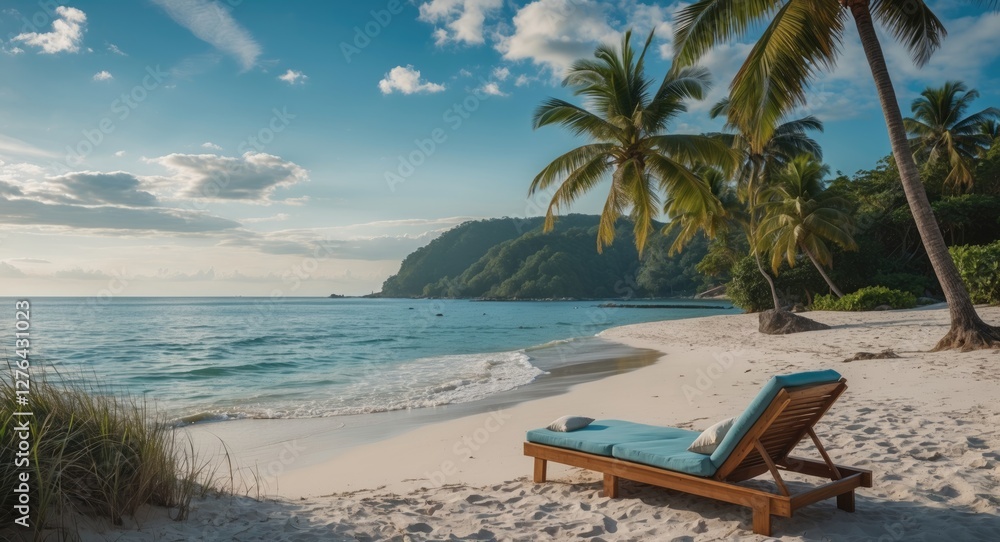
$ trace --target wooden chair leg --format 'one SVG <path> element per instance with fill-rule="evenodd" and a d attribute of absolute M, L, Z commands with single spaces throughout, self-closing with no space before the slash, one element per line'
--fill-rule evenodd
<path fill-rule="evenodd" d="M 619 484 L 619 478 L 613 474 L 604 473 L 604 496 L 613 499 L 618 498 Z"/>
<path fill-rule="evenodd" d="M 841 510 L 848 512 L 855 512 L 855 493 L 852 489 L 852 491 L 838 495 L 837 498 L 837 507 Z"/>
<path fill-rule="evenodd" d="M 534 464 L 533 481 L 536 483 L 542 483 L 546 481 L 547 464 L 547 460 L 535 457 L 534 460 Z"/>
<path fill-rule="evenodd" d="M 753 520 L 753 533 L 766 536 L 771 536 L 771 525 L 770 500 L 766 498 L 756 498 L 752 500 Z"/>

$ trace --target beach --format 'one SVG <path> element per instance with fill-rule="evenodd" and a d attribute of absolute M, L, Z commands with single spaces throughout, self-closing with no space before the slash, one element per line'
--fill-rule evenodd
<path fill-rule="evenodd" d="M 602 332 L 600 338 L 663 353 L 658 363 L 574 385 L 562 394 L 525 400 L 431 424 L 336 453 L 321 444 L 336 439 L 338 419 L 285 420 L 279 432 L 276 420 L 247 420 L 187 428 L 203 451 L 222 441 L 233 457 L 250 463 L 235 465 L 241 497 L 209 497 L 195 502 L 188 521 L 170 521 L 166 511 L 149 508 L 121 528 L 95 524 L 84 527 L 84 540 L 570 540 L 765 540 L 751 533 L 750 509 L 624 481 L 619 499 L 604 498 L 599 474 L 550 463 L 548 483 L 531 483 L 531 460 L 521 455 L 525 432 L 568 414 L 701 430 L 723 418 L 739 414 L 771 375 L 827 368 L 838 370 L 847 380 L 849 389 L 816 428 L 834 462 L 874 471 L 874 488 L 859 490 L 854 515 L 838 510 L 832 500 L 805 507 L 792 518 L 774 518 L 774 534 L 784 540 L 1000 540 L 1000 429 L 998 350 L 928 352 L 947 329 L 947 309 L 936 306 L 922 309 L 862 313 L 812 312 L 807 315 L 833 329 L 783 336 L 758 334 L 756 314 L 730 315 L 623 326 Z M 900 358 L 843 362 L 858 352 L 877 352 L 892 348 Z M 1000 307 L 981 307 L 980 314 L 989 322 L 1000 321 Z M 816 455 L 805 443 L 796 451 L 799 456 Z"/>

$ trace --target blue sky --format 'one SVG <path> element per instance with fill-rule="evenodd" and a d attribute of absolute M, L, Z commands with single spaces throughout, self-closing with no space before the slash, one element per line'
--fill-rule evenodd
<path fill-rule="evenodd" d="M 353 2 L 254 2 L 234 0 L 160 0 L 129 2 L 59 2 L 6 1 L 0 15 L 0 236 L 0 295 L 77 295 L 103 299 L 111 295 L 294 295 L 359 294 L 376 290 L 404 256 L 450 227 L 470 218 L 540 215 L 546 202 L 526 199 L 529 181 L 551 158 L 581 142 L 555 128 L 531 131 L 531 112 L 545 96 L 570 97 L 557 83 L 568 62 L 591 53 L 598 42 L 619 39 L 623 29 L 658 30 L 650 73 L 659 76 L 669 68 L 672 3 L 581 0 L 404 0 Z M 931 2 L 951 34 L 929 65 L 917 70 L 902 49 L 882 36 L 903 110 L 922 88 L 960 78 L 983 93 L 976 106 L 1000 105 L 1000 14 L 984 14 L 959 2 Z M 828 129 L 820 138 L 832 169 L 848 172 L 870 167 L 890 149 L 873 87 L 856 35 L 849 31 L 838 68 L 816 80 L 804 111 L 822 117 Z M 672 129 L 682 133 L 718 129 L 705 112 L 719 98 L 749 49 L 749 43 L 733 43 L 714 50 L 703 60 L 717 81 L 708 99 L 694 104 Z M 604 193 L 578 201 L 573 212 L 597 212 Z"/>

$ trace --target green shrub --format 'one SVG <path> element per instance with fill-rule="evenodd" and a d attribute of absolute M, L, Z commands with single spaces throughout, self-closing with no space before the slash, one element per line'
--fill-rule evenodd
<path fill-rule="evenodd" d="M 1000 304 L 1000 240 L 988 245 L 978 245 L 952 246 L 949 250 L 954 261 L 974 303 L 981 303 Z"/>
<path fill-rule="evenodd" d="M 54 384 L 34 373 L 27 404 L 15 406 L 14 400 L 4 400 L 0 407 L 0 485 L 8 489 L 0 499 L 0 518 L 7 526 L 22 515 L 14 510 L 20 495 L 9 490 L 19 485 L 21 475 L 29 475 L 30 523 L 37 540 L 43 530 L 66 530 L 65 519 L 76 513 L 109 518 L 116 525 L 146 504 L 175 508 L 177 519 L 185 518 L 192 496 L 208 490 L 213 475 L 202 465 L 197 465 L 193 450 L 178 448 L 173 428 L 150 415 L 143 401 L 115 397 L 75 384 Z M 30 462 L 25 466 L 15 455 L 24 432 L 16 429 L 27 418 L 30 431 Z M 16 390 L 11 371 L 0 377 L 0 394 L 13 399 Z M 14 412 L 32 412 L 32 417 L 18 416 Z"/>
<path fill-rule="evenodd" d="M 912 293 L 895 290 L 882 286 L 873 286 L 864 288 L 838 299 L 833 295 L 819 295 L 814 298 L 813 310 L 856 311 L 870 311 L 879 306 L 887 305 L 893 309 L 911 308 L 916 306 L 916 297 Z"/>
<path fill-rule="evenodd" d="M 732 279 L 727 288 L 727 295 L 734 304 L 748 312 L 757 312 L 773 308 L 773 302 L 768 284 L 760 273 L 753 256 L 747 256 L 738 262 L 732 269 Z"/>

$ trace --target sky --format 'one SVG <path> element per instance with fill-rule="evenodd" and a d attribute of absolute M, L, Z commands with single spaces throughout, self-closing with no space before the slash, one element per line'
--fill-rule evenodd
<path fill-rule="evenodd" d="M 554 157 L 584 142 L 555 127 L 531 130 L 531 112 L 548 96 L 577 100 L 559 83 L 572 60 L 590 55 L 599 42 L 618 42 L 624 30 L 657 31 L 648 73 L 659 78 L 670 68 L 672 15 L 681 3 L 628 0 L 380 0 L 348 2 L 209 0 L 146 0 L 131 2 L 6 0 L 0 8 L 0 217 L 0 296 L 74 295 L 102 301 L 118 296 L 308 296 L 375 292 L 406 255 L 457 224 L 476 218 L 543 215 L 548 195 L 528 198 L 529 181 Z M 916 69 L 903 49 L 883 33 L 883 44 L 904 113 L 923 88 L 957 78 L 982 91 L 974 109 L 1000 104 L 1000 13 L 985 13 L 968 3 L 930 0 L 950 35 L 928 65 Z M 870 168 L 889 151 L 884 123 L 856 32 L 850 29 L 837 68 L 814 81 L 802 112 L 825 120 L 826 132 L 818 136 L 830 168 L 848 173 Z M 701 62 L 713 72 L 714 88 L 669 128 L 676 133 L 700 133 L 721 128 L 707 116 L 751 47 L 751 37 L 713 49 Z M 598 213 L 606 185 L 574 204 L 570 212 Z"/>

